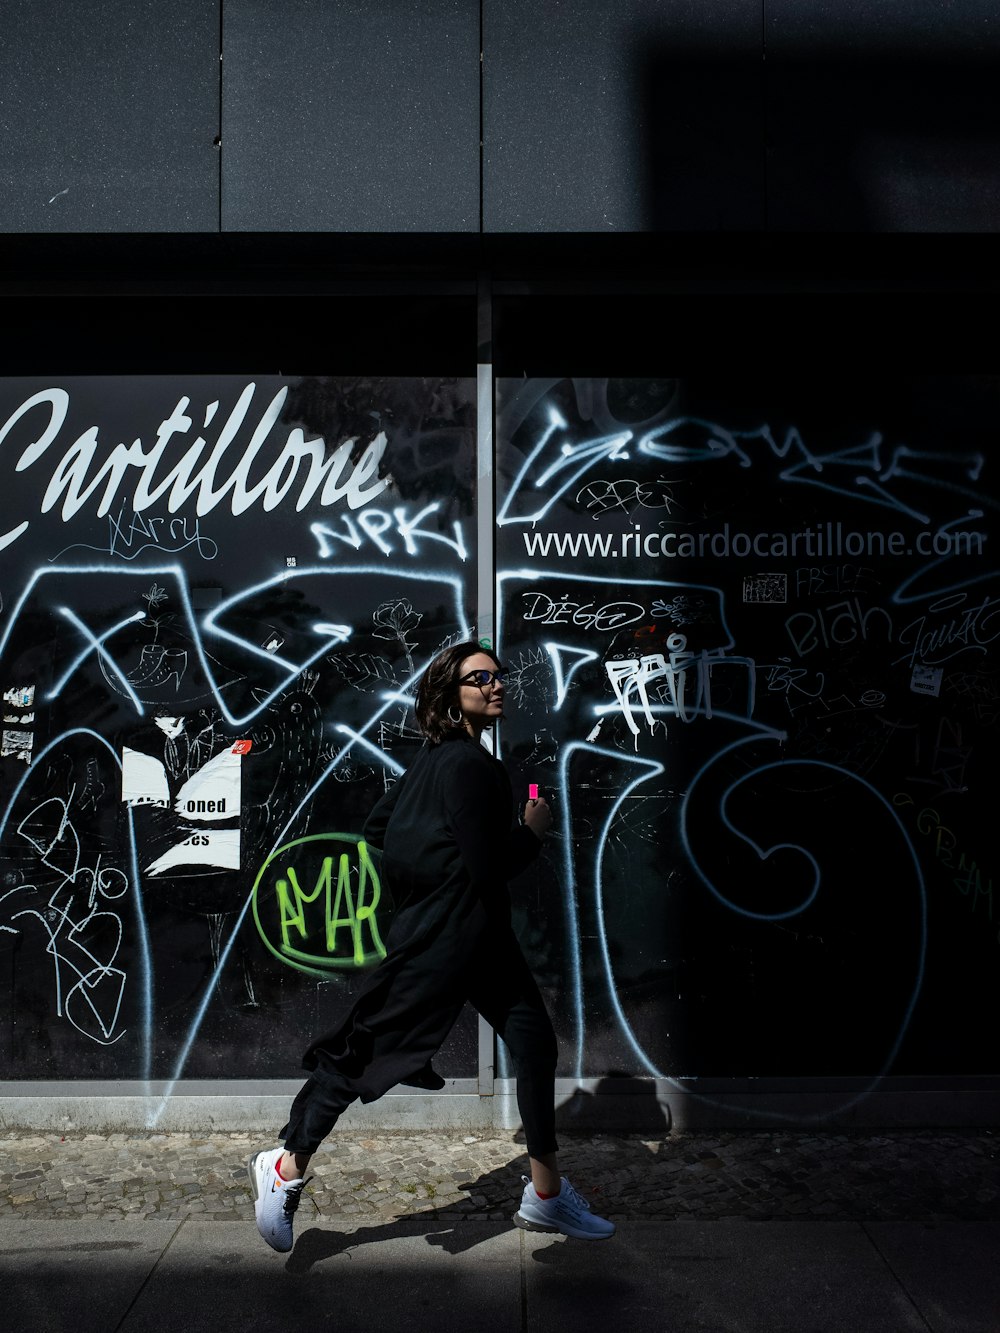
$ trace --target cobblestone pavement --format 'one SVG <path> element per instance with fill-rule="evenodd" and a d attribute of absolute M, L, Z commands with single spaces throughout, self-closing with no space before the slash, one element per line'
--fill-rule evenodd
<path fill-rule="evenodd" d="M 711 1134 L 672 1133 L 658 1137 L 619 1133 L 561 1134 L 561 1167 L 598 1212 L 617 1220 L 744 1217 L 755 1221 L 784 1218 L 839 1220 L 1000 1220 L 1000 1132 L 921 1132 L 883 1134 L 740 1132 Z M 74 1134 L 0 1138 L 0 1216 L 37 1220 L 85 1217 L 227 1220 L 253 1217 L 245 1160 L 262 1140 L 243 1134 Z M 527 1158 L 511 1134 L 416 1133 L 369 1136 L 336 1134 L 317 1157 L 299 1216 L 352 1218 L 358 1224 L 418 1216 L 429 1220 L 506 1219 L 516 1208 Z"/>

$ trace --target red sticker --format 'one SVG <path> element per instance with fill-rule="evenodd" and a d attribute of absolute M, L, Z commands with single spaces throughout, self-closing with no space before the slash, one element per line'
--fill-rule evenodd
<path fill-rule="evenodd" d="M 252 741 L 248 739 L 237 741 L 232 748 L 232 753 L 239 755 L 247 754 L 251 749 L 252 745 Z"/>

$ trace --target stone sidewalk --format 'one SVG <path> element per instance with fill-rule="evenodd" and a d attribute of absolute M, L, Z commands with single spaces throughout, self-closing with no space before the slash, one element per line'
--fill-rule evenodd
<path fill-rule="evenodd" d="M 1000 1132 L 896 1131 L 884 1134 L 792 1132 L 671 1133 L 658 1137 L 621 1133 L 561 1133 L 561 1167 L 598 1212 L 619 1221 L 719 1220 L 925 1221 L 1000 1221 Z M 253 1219 L 245 1161 L 261 1138 L 232 1133 L 204 1135 L 154 1133 L 140 1134 L 52 1134 L 0 1139 L 0 1217 L 52 1221 L 82 1218 L 230 1221 Z M 299 1216 L 301 1221 L 336 1217 L 360 1224 L 406 1218 L 499 1222 L 509 1219 L 517 1204 L 527 1157 L 513 1134 L 420 1133 L 336 1134 L 317 1157 Z"/>

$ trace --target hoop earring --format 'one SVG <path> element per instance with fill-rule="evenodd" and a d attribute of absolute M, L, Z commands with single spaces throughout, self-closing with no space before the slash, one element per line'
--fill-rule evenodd
<path fill-rule="evenodd" d="M 457 710 L 450 706 L 447 711 L 447 716 L 454 726 L 461 726 L 464 720 L 461 711 Z M 454 711 L 458 711 L 458 717 L 453 716 Z"/>

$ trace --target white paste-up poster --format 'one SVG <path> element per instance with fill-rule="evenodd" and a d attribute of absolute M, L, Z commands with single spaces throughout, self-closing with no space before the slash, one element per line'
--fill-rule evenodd
<path fill-rule="evenodd" d="M 29 709 L 33 706 L 35 687 L 28 685 L 11 687 L 3 692 L 3 704 L 7 707 L 18 709 Z"/>
<path fill-rule="evenodd" d="M 175 811 L 184 817 L 201 821 L 230 818 L 240 815 L 241 774 L 241 755 L 228 749 L 210 760 L 184 783 L 175 802 Z"/>
<path fill-rule="evenodd" d="M 12 758 L 30 765 L 33 748 L 34 732 L 25 728 L 33 727 L 35 719 L 33 708 L 35 692 L 35 687 L 31 685 L 17 685 L 3 691 L 2 730 L 0 734 L 0 758 Z"/>
<path fill-rule="evenodd" d="M 146 867 L 146 874 L 156 876 L 175 869 L 192 866 L 209 866 L 224 869 L 238 870 L 240 866 L 240 828 L 224 829 L 206 829 L 193 832 L 181 842 L 172 847 Z"/>
<path fill-rule="evenodd" d="M 33 744 L 33 732 L 17 729 L 10 729 L 4 728 L 0 740 L 0 757 L 7 758 L 13 758 L 21 760 L 26 764 L 30 763 Z"/>
<path fill-rule="evenodd" d="M 223 869 L 240 869 L 240 828 L 217 826 L 237 818 L 241 812 L 241 749 L 229 747 L 211 758 L 186 779 L 172 798 L 170 777 L 165 765 L 158 757 L 124 746 L 122 768 L 122 801 L 133 807 L 150 806 L 174 811 L 178 817 L 178 840 L 146 866 L 146 873 L 154 876 L 185 867 L 213 867 Z M 182 730 L 179 726 L 163 729 L 171 740 Z"/>
<path fill-rule="evenodd" d="M 162 762 L 154 757 L 125 746 L 123 750 L 122 763 L 122 800 L 131 806 L 152 805 L 170 808 L 170 792 L 166 771 Z"/>

